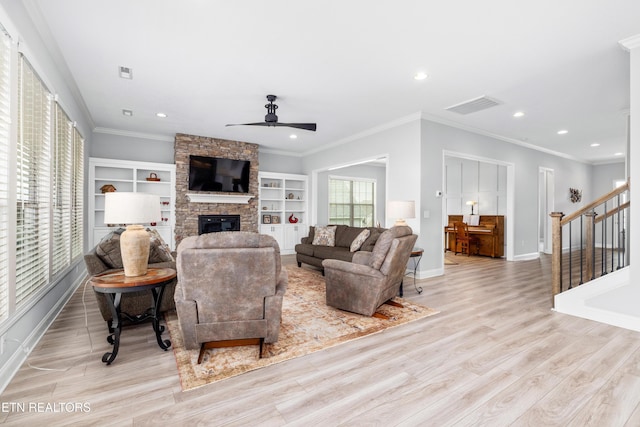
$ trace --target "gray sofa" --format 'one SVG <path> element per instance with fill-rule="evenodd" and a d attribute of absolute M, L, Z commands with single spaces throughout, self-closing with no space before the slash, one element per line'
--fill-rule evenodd
<path fill-rule="evenodd" d="M 335 244 L 331 246 L 313 244 L 315 235 L 316 227 L 310 225 L 309 235 L 301 240 L 301 243 L 295 246 L 297 264 L 299 268 L 303 263 L 308 264 L 323 269 L 322 262 L 326 259 L 334 259 L 351 262 L 355 253 L 359 251 L 373 251 L 376 242 L 385 229 L 374 227 L 354 227 L 343 225 L 337 225 L 335 228 Z M 369 230 L 370 234 L 357 251 L 351 251 L 350 247 L 355 238 L 365 229 Z"/>

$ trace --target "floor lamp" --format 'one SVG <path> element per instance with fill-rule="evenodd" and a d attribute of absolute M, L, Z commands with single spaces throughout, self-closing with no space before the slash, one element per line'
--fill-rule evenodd
<path fill-rule="evenodd" d="M 150 235 L 142 224 L 147 224 L 160 221 L 161 217 L 160 206 L 160 199 L 158 195 L 134 192 L 111 192 L 105 194 L 105 205 L 104 220 L 105 224 L 127 224 L 127 228 L 120 237 L 120 247 L 125 276 L 131 277 L 145 275 L 147 270 L 150 246 Z"/>

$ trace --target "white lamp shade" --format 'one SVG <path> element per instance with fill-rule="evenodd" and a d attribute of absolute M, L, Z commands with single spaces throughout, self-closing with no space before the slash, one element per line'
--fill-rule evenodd
<path fill-rule="evenodd" d="M 389 201 L 387 208 L 387 216 L 391 218 L 402 219 L 415 218 L 415 201 Z"/>
<path fill-rule="evenodd" d="M 151 194 L 134 192 L 111 192 L 105 194 L 105 207 L 104 220 L 105 224 L 144 224 L 148 223 L 159 222 L 161 218 L 160 203 L 160 196 Z"/>

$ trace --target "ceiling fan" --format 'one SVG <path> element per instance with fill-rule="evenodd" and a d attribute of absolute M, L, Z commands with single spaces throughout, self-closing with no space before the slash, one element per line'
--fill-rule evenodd
<path fill-rule="evenodd" d="M 288 127 L 312 131 L 316 131 L 316 123 L 284 123 L 278 122 L 278 116 L 274 113 L 278 107 L 274 102 L 278 97 L 275 95 L 267 95 L 266 97 L 269 103 L 265 105 L 267 112 L 264 122 L 249 123 L 241 124 L 228 124 L 225 126 L 269 126 L 273 127 L 277 126 L 284 127 Z"/>

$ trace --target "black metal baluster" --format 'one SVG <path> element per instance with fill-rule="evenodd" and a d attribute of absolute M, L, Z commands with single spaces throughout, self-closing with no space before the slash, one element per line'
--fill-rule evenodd
<path fill-rule="evenodd" d="M 574 221 L 570 221 L 569 224 L 569 284 L 568 289 L 572 289 L 572 274 L 573 276 L 572 267 L 572 222 Z"/>
<path fill-rule="evenodd" d="M 591 251 L 592 249 L 591 257 L 592 274 L 590 280 L 594 280 L 596 276 L 595 259 L 596 259 L 595 248 L 596 244 L 595 239 L 595 220 L 597 216 L 597 214 L 594 208 L 593 212 L 593 215 L 591 223 L 591 237 L 592 243 Z"/>
<path fill-rule="evenodd" d="M 579 285 L 583 284 L 583 270 L 584 258 L 583 237 L 583 229 L 584 231 L 583 219 L 584 215 L 581 215 L 580 218 L 580 278 Z"/>
<path fill-rule="evenodd" d="M 621 266 L 621 251 L 622 247 L 621 242 L 620 240 L 622 236 L 621 231 L 621 222 L 620 218 L 621 216 L 621 211 L 620 207 L 621 205 L 620 200 L 621 198 L 621 194 L 618 194 L 617 199 L 617 204 L 618 212 L 617 210 L 618 226 L 618 243 L 617 252 L 618 256 L 617 269 L 623 268 Z"/>
<path fill-rule="evenodd" d="M 601 227 L 602 232 L 601 241 L 601 247 L 602 245 L 601 253 L 602 251 L 601 258 L 601 274 L 602 276 L 607 274 L 606 265 L 606 249 L 607 245 L 606 238 L 606 232 L 607 210 L 607 203 L 605 200 L 604 205 L 604 216 Z"/>

